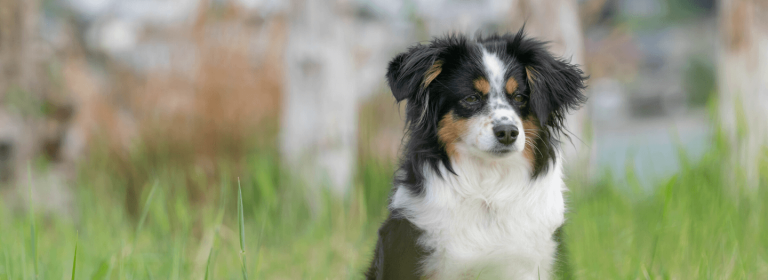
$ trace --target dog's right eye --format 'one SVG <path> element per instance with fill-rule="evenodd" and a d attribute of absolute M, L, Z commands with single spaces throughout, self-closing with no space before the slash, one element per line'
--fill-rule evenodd
<path fill-rule="evenodd" d="M 463 101 L 469 104 L 474 104 L 478 102 L 479 100 L 478 96 L 473 94 L 473 95 L 468 96 L 463 99 Z"/>

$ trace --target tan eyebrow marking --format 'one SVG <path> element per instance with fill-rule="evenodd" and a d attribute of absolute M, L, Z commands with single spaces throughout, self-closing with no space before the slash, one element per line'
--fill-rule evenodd
<path fill-rule="evenodd" d="M 515 92 L 518 87 L 518 84 L 516 80 L 512 77 L 510 77 L 507 81 L 505 85 L 505 89 L 507 93 L 507 94 L 511 94 Z"/>
<path fill-rule="evenodd" d="M 443 61 L 439 60 L 438 60 L 434 62 L 434 63 L 426 72 L 424 78 L 423 84 L 423 88 L 424 88 L 428 87 L 431 82 L 441 73 L 442 69 Z"/>
<path fill-rule="evenodd" d="M 528 66 L 525 67 L 527 79 L 528 81 L 528 86 L 529 84 L 531 94 L 534 94 L 536 89 L 534 88 L 533 83 L 536 79 L 536 76 L 534 76 L 535 71 L 532 67 Z"/>
<path fill-rule="evenodd" d="M 482 93 L 483 95 L 487 95 L 490 91 L 490 85 L 488 81 L 484 78 L 483 77 L 479 77 L 473 81 L 474 89 Z"/>

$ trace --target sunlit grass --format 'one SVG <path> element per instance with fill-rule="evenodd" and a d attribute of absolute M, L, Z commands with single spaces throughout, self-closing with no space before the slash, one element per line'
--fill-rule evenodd
<path fill-rule="evenodd" d="M 100 160 L 85 165 L 75 186 L 76 204 L 72 217 L 38 212 L 29 216 L 0 206 L 0 279 L 75 279 L 88 279 L 361 279 L 375 243 L 377 227 L 384 217 L 393 164 L 363 159 L 352 193 L 342 200 L 323 195 L 316 197 L 318 207 L 309 206 L 307 194 L 293 175 L 280 169 L 273 151 L 256 150 L 238 165 L 227 162 L 218 163 L 215 174 L 171 164 L 154 164 L 145 181 L 132 181 L 142 185 L 137 214 L 130 214 L 126 209 L 127 183 L 109 171 L 108 164 Z M 660 181 L 652 191 L 632 187 L 633 182 L 617 184 L 609 175 L 588 184 L 569 182 L 572 191 L 568 193 L 569 212 L 564 237 L 568 251 L 566 259 L 571 274 L 580 279 L 768 279 L 768 223 L 765 218 L 768 191 L 765 184 L 750 194 L 737 182 L 727 182 L 720 168 L 727 154 L 715 147 L 697 162 L 682 161 L 682 170 L 672 178 Z"/>
<path fill-rule="evenodd" d="M 240 250 L 241 269 L 242 271 L 243 279 L 246 280 L 248 279 L 247 267 L 246 262 L 245 239 L 245 229 L 243 207 L 242 194 L 239 177 L 238 179 L 238 226 L 239 230 Z"/>
<path fill-rule="evenodd" d="M 33 272 L 32 270 L 33 278 L 37 278 L 38 273 L 38 269 L 37 240 L 37 234 L 36 227 L 34 206 L 33 199 L 33 190 L 31 172 L 31 164 L 27 163 L 27 178 L 29 194 L 29 207 L 30 241 L 30 249 L 32 252 Z"/>
<path fill-rule="evenodd" d="M 683 162 L 682 170 L 668 181 L 662 183 L 649 193 L 613 185 L 604 180 L 589 189 L 571 191 L 570 196 L 570 210 L 566 230 L 571 263 L 575 273 L 580 279 L 766 279 L 768 275 L 768 239 L 765 233 L 768 228 L 765 203 L 768 199 L 768 191 L 764 183 L 756 192 L 747 191 L 739 182 L 726 181 L 723 175 L 722 163 L 725 159 L 722 153 L 712 150 L 698 163 Z"/>
<path fill-rule="evenodd" d="M 79 241 L 76 237 L 75 242 L 75 247 L 73 257 L 72 272 L 71 276 L 71 280 L 74 280 L 76 275 L 77 254 L 78 245 L 79 243 Z M 79 233 L 78 236 L 79 238 Z"/>

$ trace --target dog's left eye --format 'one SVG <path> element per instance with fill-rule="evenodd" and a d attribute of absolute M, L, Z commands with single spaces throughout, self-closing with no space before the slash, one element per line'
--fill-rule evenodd
<path fill-rule="evenodd" d="M 478 99 L 477 95 L 472 95 L 465 97 L 463 100 L 469 104 L 473 104 L 479 101 L 479 97 Z"/>
<path fill-rule="evenodd" d="M 524 103 L 525 101 L 525 96 L 524 96 L 520 94 L 513 96 L 514 101 L 520 103 Z"/>

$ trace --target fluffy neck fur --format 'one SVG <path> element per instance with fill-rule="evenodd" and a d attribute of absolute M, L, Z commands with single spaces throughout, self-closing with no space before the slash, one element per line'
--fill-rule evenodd
<path fill-rule="evenodd" d="M 467 149 L 459 147 L 459 156 L 451 159 L 453 174 L 442 164 L 437 171 L 428 164 L 423 165 L 424 187 L 422 193 L 415 193 L 409 188 L 399 184 L 392 199 L 391 210 L 402 215 L 424 231 L 418 242 L 430 253 L 422 263 L 423 274 L 430 279 L 480 278 L 485 279 L 549 279 L 556 245 L 551 236 L 564 220 L 564 205 L 563 194 L 565 187 L 562 180 L 561 160 L 552 161 L 553 166 L 539 176 L 531 176 L 532 165 L 520 153 L 504 159 L 490 159 L 471 154 Z"/>

